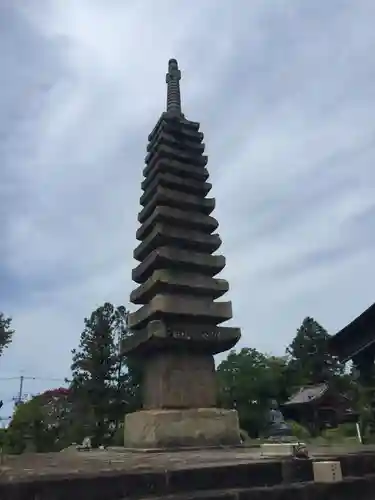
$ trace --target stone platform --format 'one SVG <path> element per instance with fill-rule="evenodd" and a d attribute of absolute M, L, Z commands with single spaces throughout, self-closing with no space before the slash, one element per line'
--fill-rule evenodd
<path fill-rule="evenodd" d="M 292 498 L 296 500 L 311 500 L 319 498 L 338 500 L 354 499 L 365 500 L 375 500 L 375 447 L 364 447 L 339 448 L 310 448 L 311 459 L 307 460 L 286 459 L 280 460 L 261 458 L 260 450 L 255 448 L 217 449 L 146 453 L 126 451 L 120 448 L 112 448 L 106 451 L 78 452 L 74 450 L 51 454 L 28 454 L 6 458 L 0 474 L 0 499 L 5 500 L 47 500 L 103 500 L 152 499 L 241 500 L 279 500 Z M 344 481 L 328 484 L 319 484 L 313 482 L 313 462 L 330 459 L 340 461 Z"/>
<path fill-rule="evenodd" d="M 172 410 L 162 410 L 156 409 L 140 411 L 126 415 L 125 424 L 125 446 L 139 448 L 171 448 L 191 446 L 199 446 L 203 448 L 220 445 L 239 445 L 241 441 L 240 437 L 238 417 L 237 411 L 214 408 L 196 409 Z"/>

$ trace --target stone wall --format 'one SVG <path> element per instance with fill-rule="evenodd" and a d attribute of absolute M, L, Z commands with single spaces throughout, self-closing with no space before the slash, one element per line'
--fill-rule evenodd
<path fill-rule="evenodd" d="M 128 473 L 117 471 L 103 472 L 96 476 L 78 474 L 68 477 L 54 476 L 26 477 L 22 480 L 4 476 L 0 480 L 0 500 L 124 500 L 128 498 L 157 498 L 182 499 L 211 500 L 215 499 L 236 500 L 315 500 L 321 498 L 327 500 L 375 500 L 375 453 L 340 457 L 344 479 L 341 483 L 317 484 L 312 482 L 312 461 L 287 461 L 253 463 L 183 470 Z"/>

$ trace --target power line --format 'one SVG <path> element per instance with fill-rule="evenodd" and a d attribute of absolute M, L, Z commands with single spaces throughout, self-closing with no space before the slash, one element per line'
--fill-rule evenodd
<path fill-rule="evenodd" d="M 37 376 L 33 376 L 21 375 L 23 376 L 4 377 L 0 377 L 0 381 L 20 380 L 20 377 L 23 377 L 23 380 L 34 380 L 49 381 L 64 382 L 68 382 L 68 384 L 71 380 L 65 378 L 45 377 Z"/>
<path fill-rule="evenodd" d="M 23 375 L 19 376 L 7 377 L 0 377 L 0 381 L 19 380 L 19 388 L 17 396 L 13 397 L 11 401 L 7 401 L 7 403 L 13 402 L 16 407 L 24 401 L 26 397 L 30 397 L 30 394 L 24 396 L 24 385 L 25 381 L 29 381 L 32 380 L 36 381 L 38 380 L 42 381 L 57 382 L 64 382 L 65 384 L 71 381 L 67 379 L 58 378 L 54 377 L 46 377 Z M 1 400 L 1 408 L 3 405 L 5 401 Z"/>
<path fill-rule="evenodd" d="M 71 382 L 71 380 L 64 378 L 43 377 L 36 377 L 38 376 L 34 377 L 25 377 L 25 379 L 39 380 L 46 381 L 50 381 L 63 382 L 67 383 Z"/>

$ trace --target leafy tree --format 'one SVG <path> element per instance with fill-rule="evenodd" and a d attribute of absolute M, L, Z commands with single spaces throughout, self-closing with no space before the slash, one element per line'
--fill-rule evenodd
<path fill-rule="evenodd" d="M 327 343 L 330 337 L 328 333 L 320 324 L 310 317 L 306 317 L 299 328 L 294 339 L 287 349 L 287 353 L 289 357 L 288 370 L 288 383 L 295 386 L 310 384 L 314 384 L 332 380 L 336 377 L 343 375 L 345 367 L 339 360 L 330 354 L 327 347 Z"/>
<path fill-rule="evenodd" d="M 263 428 L 265 421 L 265 414 L 269 406 L 271 399 L 283 400 L 285 396 L 285 386 L 284 381 L 286 365 L 285 359 L 267 356 L 254 349 L 244 348 L 239 352 L 231 351 L 226 359 L 220 363 L 217 370 L 220 392 L 220 404 L 225 407 L 238 409 L 241 426 L 250 436 L 255 437 Z"/>
<path fill-rule="evenodd" d="M 0 314 L 0 357 L 3 352 L 3 351 L 10 343 L 11 342 L 14 331 L 11 327 L 11 325 L 12 319 L 8 317 L 8 319 L 1 311 Z"/>
<path fill-rule="evenodd" d="M 142 406 L 142 396 L 141 389 L 143 372 L 141 362 L 136 359 L 132 359 L 127 357 L 123 357 L 121 363 L 124 370 L 118 380 L 119 381 L 118 388 L 119 393 L 124 395 L 124 401 L 127 403 L 121 409 L 128 413 L 139 410 Z M 120 413 L 120 418 L 123 419 L 125 413 Z"/>
<path fill-rule="evenodd" d="M 73 404 L 70 391 L 64 388 L 49 390 L 45 392 L 17 405 L 6 435 L 6 444 L 10 452 L 20 453 L 30 444 L 35 451 L 42 452 L 55 451 L 63 448 L 71 443 L 71 424 L 73 420 Z"/>
<path fill-rule="evenodd" d="M 89 433 L 93 438 L 93 445 L 103 443 L 110 430 L 116 430 L 124 414 L 135 406 L 134 402 L 139 393 L 135 374 L 136 368 L 119 356 L 121 342 L 128 335 L 127 322 L 127 312 L 124 306 L 116 307 L 109 303 L 105 304 L 93 311 L 90 317 L 85 319 L 85 328 L 81 335 L 79 349 L 73 350 L 72 377 L 71 386 L 80 405 L 80 415 L 90 414 L 94 417 L 88 425 L 91 429 Z"/>
<path fill-rule="evenodd" d="M 46 391 L 37 397 L 38 402 L 42 411 L 43 419 L 44 424 L 53 443 L 54 448 L 61 449 L 71 444 L 75 439 L 74 433 L 77 416 L 76 403 L 71 390 L 64 388 L 60 388 Z"/>
<path fill-rule="evenodd" d="M 34 398 L 29 401 L 19 403 L 16 407 L 11 421 L 7 431 L 5 448 L 8 453 L 22 453 L 27 448 L 27 443 L 31 441 L 35 450 L 39 450 L 43 449 L 44 440 L 42 434 L 42 429 L 44 428 L 42 410 L 37 402 Z"/>

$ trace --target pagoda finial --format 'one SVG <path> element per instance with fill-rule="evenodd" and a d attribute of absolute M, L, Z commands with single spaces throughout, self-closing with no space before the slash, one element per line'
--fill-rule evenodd
<path fill-rule="evenodd" d="M 181 73 L 178 67 L 177 59 L 170 59 L 168 65 L 168 72 L 166 76 L 167 90 L 167 112 L 169 112 L 178 115 L 182 115 L 181 105 L 180 86 L 179 82 L 181 78 Z"/>

